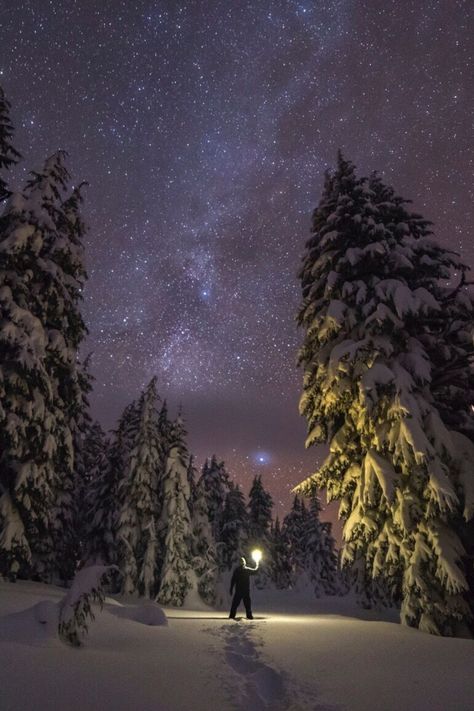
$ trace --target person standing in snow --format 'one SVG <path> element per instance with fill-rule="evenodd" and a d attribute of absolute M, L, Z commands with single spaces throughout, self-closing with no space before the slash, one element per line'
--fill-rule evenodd
<path fill-rule="evenodd" d="M 229 617 L 231 619 L 235 619 L 237 609 L 241 601 L 243 600 L 246 612 L 247 619 L 253 619 L 251 607 L 250 590 L 250 576 L 255 575 L 258 569 L 258 560 L 256 563 L 255 568 L 251 568 L 246 565 L 246 559 L 242 556 L 240 564 L 234 569 L 231 581 L 230 594 L 232 595 L 235 587 L 235 591 L 232 602 Z"/>

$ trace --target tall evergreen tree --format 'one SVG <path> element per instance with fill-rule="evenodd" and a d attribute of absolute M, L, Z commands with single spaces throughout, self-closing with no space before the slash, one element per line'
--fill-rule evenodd
<path fill-rule="evenodd" d="M 80 472 L 81 441 L 89 420 L 87 396 L 91 389 L 91 378 L 86 366 L 79 361 L 78 350 L 87 332 L 80 310 L 83 289 L 87 275 L 85 271 L 83 241 L 86 229 L 80 210 L 83 199 L 81 192 L 84 183 L 75 188 L 56 213 L 56 235 L 48 246 L 49 255 L 56 269 L 56 279 L 50 282 L 44 312 L 50 338 L 50 346 L 47 363 L 54 382 L 58 383 L 55 399 L 63 411 L 63 422 L 57 432 L 57 441 L 62 443 L 57 452 L 57 482 L 55 494 L 53 547 L 54 551 L 54 570 L 61 579 L 70 580 L 74 575 L 78 552 L 76 508 L 77 500 L 76 496 L 77 478 Z M 32 180 L 32 185 L 45 178 L 41 176 Z M 62 154 L 58 154 L 57 162 L 62 163 Z"/>
<path fill-rule="evenodd" d="M 142 394 L 134 411 L 129 426 L 130 448 L 125 460 L 125 465 L 118 488 L 119 510 L 117 537 L 119 545 L 119 566 L 123 575 L 123 593 L 138 593 L 150 598 L 155 594 L 158 586 L 158 542 L 156 524 L 158 513 L 158 482 L 160 475 L 161 449 L 158 426 L 158 396 L 156 390 L 156 378 L 153 378 Z"/>
<path fill-rule="evenodd" d="M 219 556 L 220 566 L 222 570 L 229 570 L 238 563 L 240 557 L 247 553 L 249 532 L 248 519 L 248 514 L 244 495 L 239 486 L 230 482 L 230 488 L 227 494 L 223 512 L 221 530 L 221 539 L 219 543 Z"/>
<path fill-rule="evenodd" d="M 219 462 L 214 454 L 209 462 L 207 459 L 203 467 L 201 478 L 202 478 L 204 487 L 206 492 L 209 517 L 211 522 L 214 538 L 217 543 L 221 540 L 222 532 L 222 519 L 226 497 L 230 489 L 230 481 L 229 476 L 225 468 L 224 462 Z"/>
<path fill-rule="evenodd" d="M 264 489 L 260 475 L 254 477 L 249 494 L 248 510 L 249 514 L 249 535 L 251 540 L 251 544 L 257 544 L 264 543 L 268 541 L 271 526 L 273 501 L 269 493 Z"/>
<path fill-rule="evenodd" d="M 255 476 L 249 494 L 248 508 L 249 546 L 251 548 L 256 547 L 262 550 L 262 561 L 256 579 L 256 583 L 257 587 L 264 587 L 268 584 L 271 574 L 271 563 L 270 559 L 271 545 L 271 538 L 270 531 L 272 523 L 272 511 L 273 503 L 272 498 L 262 485 L 261 476 Z"/>
<path fill-rule="evenodd" d="M 11 195 L 1 222 L 0 261 L 0 288 L 2 296 L 4 375 L 2 406 L 5 419 L 2 447 L 2 501 L 0 505 L 3 532 L 0 536 L 3 564 L 11 575 L 35 575 L 48 580 L 60 567 L 61 547 L 66 540 L 57 535 L 58 529 L 68 532 L 70 519 L 63 516 L 72 493 L 74 458 L 73 435 L 75 419 L 82 404 L 76 361 L 77 350 L 85 334 L 85 328 L 78 307 L 84 276 L 79 232 L 72 237 L 77 228 L 71 215 L 72 208 L 64 203 L 63 196 L 69 176 L 64 165 L 64 154 L 59 152 L 47 160 L 41 173 L 33 173 L 24 193 Z"/>
<path fill-rule="evenodd" d="M 331 498 L 341 499 L 340 516 L 345 520 L 343 561 L 350 564 L 363 558 L 370 574 L 396 583 L 401 577 L 403 598 L 401 617 L 404 623 L 436 634 L 458 634 L 470 612 L 464 596 L 468 589 L 462 543 L 456 532 L 456 521 L 471 518 L 474 512 L 472 475 L 459 456 L 461 447 L 466 458 L 469 441 L 460 433 L 450 431 L 442 420 L 431 390 L 433 363 L 424 342 L 433 322 L 440 318 L 443 304 L 437 299 L 439 282 L 458 262 L 416 226 L 417 222 L 394 221 L 397 205 L 385 206 L 367 180 L 357 178 L 353 165 L 339 155 L 336 173 L 327 175 L 322 198 L 313 216 L 313 225 L 300 273 L 303 300 L 297 320 L 306 333 L 299 359 L 305 370 L 300 410 L 308 421 L 307 447 L 327 441 L 330 451 L 320 470 L 297 488 L 307 494 L 317 486 L 326 487 Z"/>
<path fill-rule="evenodd" d="M 88 396 L 92 389 L 93 377 L 90 371 L 90 365 L 91 355 L 88 355 L 83 363 L 78 363 L 78 380 L 82 395 L 82 404 L 80 408 L 81 415 L 78 419 L 73 436 L 74 458 L 74 485 L 72 506 L 73 510 L 73 522 L 72 526 L 75 536 L 75 549 L 74 558 L 79 561 L 83 561 L 86 551 L 85 540 L 87 535 L 86 520 L 88 512 L 87 497 L 90 486 L 90 475 L 96 458 L 89 453 L 87 444 L 92 431 L 97 425 L 100 429 L 99 423 L 93 423 L 89 411 L 89 403 Z"/>
<path fill-rule="evenodd" d="M 115 535 L 118 503 L 117 499 L 118 479 L 117 472 L 113 465 L 109 440 L 98 422 L 94 422 L 90 428 L 84 441 L 82 454 L 84 466 L 87 476 L 85 480 L 86 486 L 84 496 L 84 517 L 82 541 L 82 555 L 84 559 L 93 564 L 106 564 L 115 563 L 117 559 L 115 548 Z"/>
<path fill-rule="evenodd" d="M 8 188 L 8 182 L 4 176 L 6 171 L 19 161 L 21 155 L 14 146 L 12 142 L 14 130 L 10 117 L 10 110 L 11 106 L 5 95 L 3 88 L 0 86 L 0 203 L 10 196 L 11 192 Z"/>
<path fill-rule="evenodd" d="M 305 562 L 305 549 L 304 534 L 306 522 L 306 509 L 302 500 L 297 496 L 295 496 L 291 510 L 284 517 L 281 529 L 281 544 L 282 548 L 286 549 L 286 558 L 283 562 L 283 580 L 289 583 L 290 587 L 294 587 L 299 576 L 303 573 Z"/>
<path fill-rule="evenodd" d="M 0 301 L 1 317 L 0 344 L 2 355 L 2 367 L 0 421 L 0 573 L 12 579 L 30 574 L 33 565 L 32 554 L 33 540 L 46 535 L 48 510 L 51 499 L 52 473 L 51 452 L 54 442 L 49 431 L 54 420 L 54 407 L 51 384 L 45 365 L 47 338 L 44 326 L 34 313 L 29 275 L 34 274 L 38 255 L 38 246 L 35 242 L 35 227 L 28 224 L 28 215 L 22 195 L 13 197 L 1 222 L 0 263 Z"/>
<path fill-rule="evenodd" d="M 169 417 L 167 402 L 168 401 L 164 400 L 160 409 L 158 421 L 158 427 L 161 449 L 161 463 L 160 467 L 161 475 L 161 480 L 158 486 L 158 508 L 160 512 L 163 507 L 163 477 L 166 471 L 167 460 L 172 442 L 172 438 L 173 424 Z"/>
<path fill-rule="evenodd" d="M 187 472 L 188 481 L 190 492 L 189 506 L 191 514 L 193 513 L 193 507 L 197 497 L 198 493 L 197 494 L 196 473 L 196 468 L 194 464 L 194 456 L 190 454 Z"/>
<path fill-rule="evenodd" d="M 182 606 L 188 593 L 192 586 L 190 569 L 192 550 L 192 526 L 189 505 L 190 492 L 187 473 L 188 465 L 188 454 L 185 439 L 186 435 L 182 421 L 179 417 L 174 423 L 170 435 L 171 445 L 167 457 L 165 473 L 163 481 L 163 506 L 159 520 L 158 529 L 163 541 L 163 561 L 161 570 L 158 600 L 163 604 L 178 606 Z"/>
<path fill-rule="evenodd" d="M 216 587 L 218 571 L 217 551 L 208 514 L 206 494 L 202 479 L 195 488 L 194 503 L 192 511 L 192 567 L 198 577 L 198 592 L 205 602 L 212 605 L 215 601 Z"/>
<path fill-rule="evenodd" d="M 453 430 L 461 432 L 474 440 L 474 419 L 472 415 L 471 405 L 474 401 L 474 301 L 468 287 L 467 273 L 469 268 L 456 253 L 444 249 L 433 240 L 432 223 L 420 215 L 409 210 L 410 201 L 396 195 L 393 188 L 384 184 L 378 174 L 372 173 L 369 182 L 369 187 L 373 195 L 372 200 L 378 211 L 380 219 L 390 231 L 401 231 L 416 237 L 409 247 L 410 266 L 404 264 L 410 272 L 414 272 L 419 287 L 425 288 L 435 297 L 441 308 L 425 315 L 428 327 L 420 335 L 420 339 L 432 364 L 430 390 L 443 421 Z M 458 284 L 453 286 L 453 273 L 458 275 Z M 426 269 L 427 262 L 431 268 Z"/>
<path fill-rule="evenodd" d="M 23 523 L 9 491 L 12 473 L 1 466 L 0 471 L 0 541 L 0 574 L 6 574 L 14 579 L 21 566 L 20 560 L 25 564 L 30 558 L 31 553 L 25 535 Z M 10 117 L 10 106 L 2 87 L 0 87 L 0 204 L 11 194 L 5 174 L 21 157 L 12 142 L 14 130 Z M 30 321 L 29 326 L 25 321 L 18 330 L 16 338 L 7 337 L 3 328 L 0 334 L 0 343 L 2 347 L 3 366 L 6 370 L 6 375 L 11 377 L 12 373 L 8 366 L 11 356 L 18 356 L 22 350 L 26 351 L 33 335 L 34 322 Z M 2 320 L 10 321 L 12 313 L 11 308 L 15 309 L 11 291 L 3 287 L 7 279 L 5 271 L 9 264 L 2 251 L 0 255 L 0 305 Z M 11 435 L 8 431 L 7 413 L 2 404 L 13 394 L 8 387 L 8 381 L 3 379 L 0 388 L 0 425 L 3 430 L 3 438 L 0 434 L 0 452 L 4 452 L 6 447 L 11 446 Z M 0 213 L 0 238 L 2 241 L 8 225 Z M 5 464 L 4 456 L 0 454 L 0 460 Z"/>
<path fill-rule="evenodd" d="M 306 522 L 304 530 L 304 555 L 303 566 L 314 587 L 314 592 L 317 597 L 323 594 L 333 595 L 339 591 L 338 568 L 337 555 L 335 551 L 335 542 L 331 533 L 331 524 L 327 522 L 320 522 L 321 505 L 317 495 L 312 495 L 310 502 L 309 510 L 306 515 Z"/>
<path fill-rule="evenodd" d="M 121 546 L 126 545 L 118 536 L 119 521 L 122 501 L 119 490 L 130 459 L 130 454 L 135 442 L 138 403 L 133 400 L 124 410 L 120 417 L 117 428 L 113 431 L 110 439 L 97 427 L 92 428 L 85 443 L 86 458 L 91 464 L 86 501 L 86 515 L 85 558 L 92 563 L 109 564 L 117 565 L 123 561 Z M 124 579 L 122 570 L 120 585 L 122 588 Z M 132 578 L 136 580 L 136 570 Z"/>
<path fill-rule="evenodd" d="M 171 445 L 172 431 L 173 425 L 169 418 L 168 411 L 167 401 L 164 399 L 160 409 L 158 422 L 161 445 L 164 457 L 166 458 Z"/>
<path fill-rule="evenodd" d="M 273 583 L 277 589 L 290 589 L 293 579 L 290 558 L 291 551 L 288 546 L 288 540 L 283 534 L 280 523 L 279 518 L 277 517 L 271 531 L 271 560 L 272 569 L 271 574 Z"/>

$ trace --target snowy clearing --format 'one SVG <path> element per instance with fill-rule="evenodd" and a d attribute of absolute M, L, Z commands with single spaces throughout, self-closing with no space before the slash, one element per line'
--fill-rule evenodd
<path fill-rule="evenodd" d="M 435 637 L 396 625 L 394 611 L 381 614 L 359 610 L 348 598 L 309 599 L 303 594 L 253 592 L 255 621 L 228 621 L 226 611 L 165 608 L 168 625 L 156 604 L 108 597 L 102 614 L 99 610 L 82 649 L 67 648 L 56 636 L 57 605 L 65 590 L 31 582 L 0 584 L 1 711 L 105 711 L 166 711 L 249 710 L 290 711 L 350 709 L 356 711 L 439 711 L 472 709 L 474 690 L 474 641 Z"/>

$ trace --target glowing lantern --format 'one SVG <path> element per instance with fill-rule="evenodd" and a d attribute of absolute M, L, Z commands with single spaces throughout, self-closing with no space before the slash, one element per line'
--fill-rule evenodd
<path fill-rule="evenodd" d="M 252 551 L 251 555 L 253 560 L 258 564 L 262 557 L 262 553 L 261 550 L 257 549 L 256 549 Z"/>

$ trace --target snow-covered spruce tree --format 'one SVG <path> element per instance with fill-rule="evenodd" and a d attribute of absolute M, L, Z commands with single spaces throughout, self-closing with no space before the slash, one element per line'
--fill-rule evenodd
<path fill-rule="evenodd" d="M 163 563 L 161 568 L 158 601 L 165 605 L 182 606 L 188 593 L 192 586 L 190 568 L 192 549 L 192 526 L 189 506 L 190 490 L 187 476 L 188 460 L 188 454 L 185 441 L 186 435 L 182 421 L 179 417 L 174 423 L 170 435 L 171 444 L 167 458 L 163 484 L 163 506 L 158 525 L 158 531 L 163 541 Z"/>
<path fill-rule="evenodd" d="M 249 531 L 248 530 L 248 514 L 244 495 L 239 486 L 230 482 L 230 488 L 227 494 L 222 517 L 221 532 L 221 539 L 218 546 L 219 559 L 219 563 L 221 570 L 230 570 L 238 563 L 241 556 L 247 555 Z"/>
<path fill-rule="evenodd" d="M 425 328 L 419 336 L 431 364 L 430 383 L 431 396 L 444 424 L 451 430 L 451 438 L 456 438 L 456 432 L 466 435 L 470 440 L 474 442 L 474 419 L 471 407 L 474 400 L 474 303 L 467 276 L 469 269 L 455 252 L 444 249 L 433 238 L 432 223 L 409 209 L 410 201 L 399 196 L 374 173 L 369 182 L 375 204 L 385 225 L 391 230 L 403 229 L 413 238 L 404 237 L 419 287 L 426 288 L 435 298 L 440 307 L 426 316 Z M 474 551 L 474 538 L 472 520 L 467 522 L 464 516 L 460 516 L 454 527 L 461 538 L 465 552 L 462 557 L 470 588 L 465 593 L 474 616 L 474 580 L 472 562 Z M 469 469 L 473 457 L 473 450 L 462 437 L 458 442 L 460 467 Z M 384 592 L 372 582 L 378 598 Z"/>
<path fill-rule="evenodd" d="M 128 465 L 130 454 L 135 440 L 137 415 L 137 401 L 126 406 L 110 439 L 103 432 L 99 425 L 92 428 L 85 443 L 85 447 L 90 465 L 90 472 L 86 497 L 85 527 L 86 531 L 84 556 L 86 561 L 93 563 L 118 564 L 120 543 L 117 534 L 120 512 L 119 486 Z M 136 580 L 136 568 L 133 564 L 134 558 L 131 565 L 134 571 L 131 577 Z M 123 583 L 122 575 L 119 583 Z"/>
<path fill-rule="evenodd" d="M 88 442 L 93 429 L 99 423 L 93 423 L 89 411 L 89 404 L 88 395 L 92 389 L 93 376 L 90 372 L 90 355 L 85 358 L 84 363 L 78 364 L 78 378 L 82 394 L 82 416 L 78 418 L 77 425 L 73 434 L 74 460 L 74 483 L 72 508 L 73 512 L 73 519 L 72 526 L 75 538 L 75 548 L 74 559 L 78 561 L 84 561 L 86 550 L 85 541 L 87 534 L 86 526 L 88 509 L 87 504 L 87 496 L 90 485 L 90 477 L 95 458 L 88 450 Z"/>
<path fill-rule="evenodd" d="M 118 481 L 117 471 L 114 466 L 117 460 L 117 452 L 113 457 L 110 443 L 99 422 L 95 421 L 90 427 L 83 444 L 83 455 L 84 468 L 87 473 L 85 482 L 84 503 L 83 541 L 82 543 L 83 559 L 89 563 L 99 563 L 106 564 L 115 563 L 117 559 L 115 541 L 116 522 L 118 518 L 117 505 L 117 497 Z"/>
<path fill-rule="evenodd" d="M 160 470 L 161 474 L 161 480 L 158 487 L 158 510 L 161 512 L 163 505 L 163 478 L 166 468 L 167 459 L 172 443 L 172 436 L 173 424 L 169 417 L 168 410 L 167 401 L 164 399 L 160 409 L 158 421 L 159 436 L 160 440 L 161 456 Z"/>
<path fill-rule="evenodd" d="M 192 511 L 192 567 L 198 579 L 198 591 L 203 600 L 208 604 L 212 605 L 215 601 L 218 572 L 217 551 L 208 514 L 206 493 L 201 479 L 195 489 L 194 503 Z"/>
<path fill-rule="evenodd" d="M 270 531 L 272 523 L 272 511 L 273 503 L 272 498 L 268 492 L 264 489 L 260 475 L 254 477 L 249 493 L 248 508 L 248 526 L 249 536 L 248 541 L 250 549 L 256 547 L 262 550 L 262 561 L 260 565 L 259 572 L 256 577 L 256 585 L 259 587 L 264 587 L 268 584 L 271 574 L 271 562 L 270 558 L 271 546 L 271 540 Z"/>
<path fill-rule="evenodd" d="M 292 584 L 292 569 L 290 561 L 290 551 L 288 547 L 286 539 L 282 532 L 280 522 L 277 516 L 275 522 L 271 530 L 271 577 L 274 584 L 277 589 L 289 589 Z"/>
<path fill-rule="evenodd" d="M 254 477 L 249 493 L 248 512 L 250 545 L 254 545 L 266 542 L 268 539 L 272 521 L 272 512 L 273 502 L 269 493 L 264 489 L 260 475 Z"/>
<path fill-rule="evenodd" d="M 42 403 L 49 394 L 49 382 L 44 367 L 46 336 L 42 325 L 32 313 L 25 268 L 35 263 L 37 251 L 30 242 L 21 250 L 14 249 L 15 239 L 28 223 L 28 214 L 22 212 L 22 202 L 18 195 L 15 207 L 12 203 L 0 216 L 0 348 L 2 355 L 0 387 L 0 574 L 14 580 L 19 575 L 26 575 L 31 566 L 31 550 L 30 546 L 31 528 L 18 493 L 19 477 L 26 473 L 27 461 L 31 460 L 30 439 L 34 444 L 37 452 L 41 452 L 47 435 L 42 416 L 31 404 Z M 13 130 L 9 115 L 10 104 L 0 88 L 0 202 L 10 195 L 5 173 L 20 156 L 12 144 Z M 31 234 L 31 229 L 27 228 L 26 240 Z"/>
<path fill-rule="evenodd" d="M 281 547 L 286 550 L 286 559 L 283 563 L 283 571 L 282 578 L 286 582 L 288 587 L 294 587 L 299 576 L 303 573 L 305 552 L 304 534 L 307 512 L 303 501 L 297 496 L 295 496 L 291 509 L 285 516 L 282 523 L 281 532 Z"/>
<path fill-rule="evenodd" d="M 467 277 L 468 267 L 457 254 L 441 247 L 432 237 L 431 223 L 420 215 L 409 210 L 410 201 L 396 195 L 392 187 L 384 185 L 380 177 L 374 172 L 369 179 L 369 187 L 373 194 L 373 202 L 379 211 L 380 218 L 390 231 L 405 230 L 404 248 L 411 261 L 411 270 L 416 273 L 418 286 L 425 288 L 434 295 L 441 308 L 426 316 L 426 327 L 420 338 L 432 364 L 430 388 L 433 399 L 444 422 L 453 430 L 464 433 L 474 440 L 474 421 L 471 406 L 474 401 L 474 304 Z M 452 283 L 454 274 L 458 275 L 456 286 Z"/>
<path fill-rule="evenodd" d="M 194 456 L 191 454 L 189 458 L 187 473 L 190 492 L 189 507 L 192 516 L 194 503 L 196 499 L 197 495 L 196 472 L 196 468 L 194 464 Z"/>
<path fill-rule="evenodd" d="M 298 359 L 305 369 L 300 411 L 308 421 L 307 447 L 326 441 L 331 451 L 319 471 L 296 488 L 308 494 L 317 486 L 326 487 L 330 498 L 341 500 L 340 515 L 345 520 L 343 562 L 348 563 L 363 559 L 372 577 L 386 579 L 397 596 L 402 579 L 402 622 L 429 632 L 448 635 L 464 633 L 463 623 L 470 615 L 465 598 L 468 586 L 462 559 L 464 551 L 455 526 L 460 518 L 470 519 L 474 512 L 472 472 L 459 458 L 461 441 L 465 458 L 468 440 L 459 433 L 450 431 L 441 418 L 430 388 L 434 367 L 423 341 L 434 320 L 443 315 L 436 288 L 449 265 L 449 253 L 436 247 L 431 237 L 418 234 L 411 223 L 390 221 L 394 212 L 380 201 L 366 179 L 357 179 L 353 165 L 339 155 L 336 173 L 327 175 L 322 198 L 313 216 L 312 236 L 308 240 L 300 274 L 303 300 L 297 320 L 306 333 Z"/>
<path fill-rule="evenodd" d="M 172 423 L 169 418 L 167 404 L 166 400 L 164 400 L 160 409 L 158 422 L 161 445 L 162 450 L 165 458 L 167 456 L 169 449 L 171 445 Z"/>
<path fill-rule="evenodd" d="M 331 524 L 327 522 L 320 522 L 321 505 L 317 495 L 313 494 L 310 501 L 309 509 L 306 515 L 304 530 L 304 554 L 303 565 L 307 575 L 314 586 L 315 595 L 319 598 L 322 594 L 335 595 L 340 589 L 338 574 L 338 564 L 334 538 L 331 533 Z"/>
<path fill-rule="evenodd" d="M 81 193 L 84 183 L 76 187 L 55 213 L 56 233 L 47 246 L 47 253 L 56 270 L 47 284 L 48 293 L 43 295 L 42 309 L 49 336 L 49 345 L 47 353 L 47 366 L 55 385 L 55 401 L 61 407 L 63 419 L 56 431 L 56 483 L 54 497 L 53 529 L 54 573 L 64 581 L 70 580 L 74 575 L 79 553 L 76 507 L 79 502 L 77 498 L 77 478 L 80 474 L 81 441 L 89 420 L 88 394 L 91 389 L 91 378 L 86 365 L 79 362 L 78 351 L 87 331 L 80 309 L 83 290 L 86 278 L 83 241 L 86 229 L 80 210 L 83 198 Z M 48 181 L 47 167 L 43 173 L 33 177 L 29 187 L 33 191 L 41 188 L 42 181 Z M 59 152 L 53 162 L 54 169 L 59 172 L 64 155 Z"/>
<path fill-rule="evenodd" d="M 8 188 L 8 183 L 5 176 L 6 171 L 19 161 L 21 156 L 14 146 L 12 142 L 14 130 L 10 117 L 10 110 L 11 106 L 5 95 L 3 88 L 0 85 L 0 203 L 10 196 L 11 192 Z"/>
<path fill-rule="evenodd" d="M 76 351 L 86 331 L 78 310 L 79 294 L 84 273 L 81 266 L 79 245 L 71 245 L 69 219 L 61 197 L 69 177 L 60 152 L 47 160 L 42 173 L 34 173 L 23 194 L 15 194 L 10 197 L 1 221 L 0 262 L 0 287 L 3 327 L 2 331 L 3 371 L 2 414 L 6 422 L 2 430 L 2 530 L 0 547 L 10 575 L 35 576 L 48 580 L 58 567 L 58 560 L 54 550 L 58 508 L 63 500 L 63 488 L 72 475 L 74 453 L 71 423 L 74 409 L 81 400 L 81 391 L 77 384 Z M 68 272 L 67 263 L 70 253 L 75 255 L 73 272 Z"/>
<path fill-rule="evenodd" d="M 209 516 L 211 522 L 214 538 L 217 543 L 221 540 L 222 528 L 222 519 L 226 496 L 230 489 L 230 480 L 223 461 L 219 462 L 214 454 L 209 462 L 207 459 L 204 464 L 201 477 L 203 481 L 204 487 L 206 492 Z"/>
<path fill-rule="evenodd" d="M 119 549 L 118 565 L 122 575 L 122 591 L 126 594 L 137 593 L 149 598 L 155 596 L 158 585 L 158 543 L 156 527 L 156 519 L 158 515 L 158 480 L 160 475 L 161 449 L 158 426 L 158 396 L 156 390 L 156 378 L 153 378 L 141 395 L 136 407 L 131 411 L 128 425 L 129 450 L 126 454 L 118 488 L 118 509 L 117 538 Z"/>

